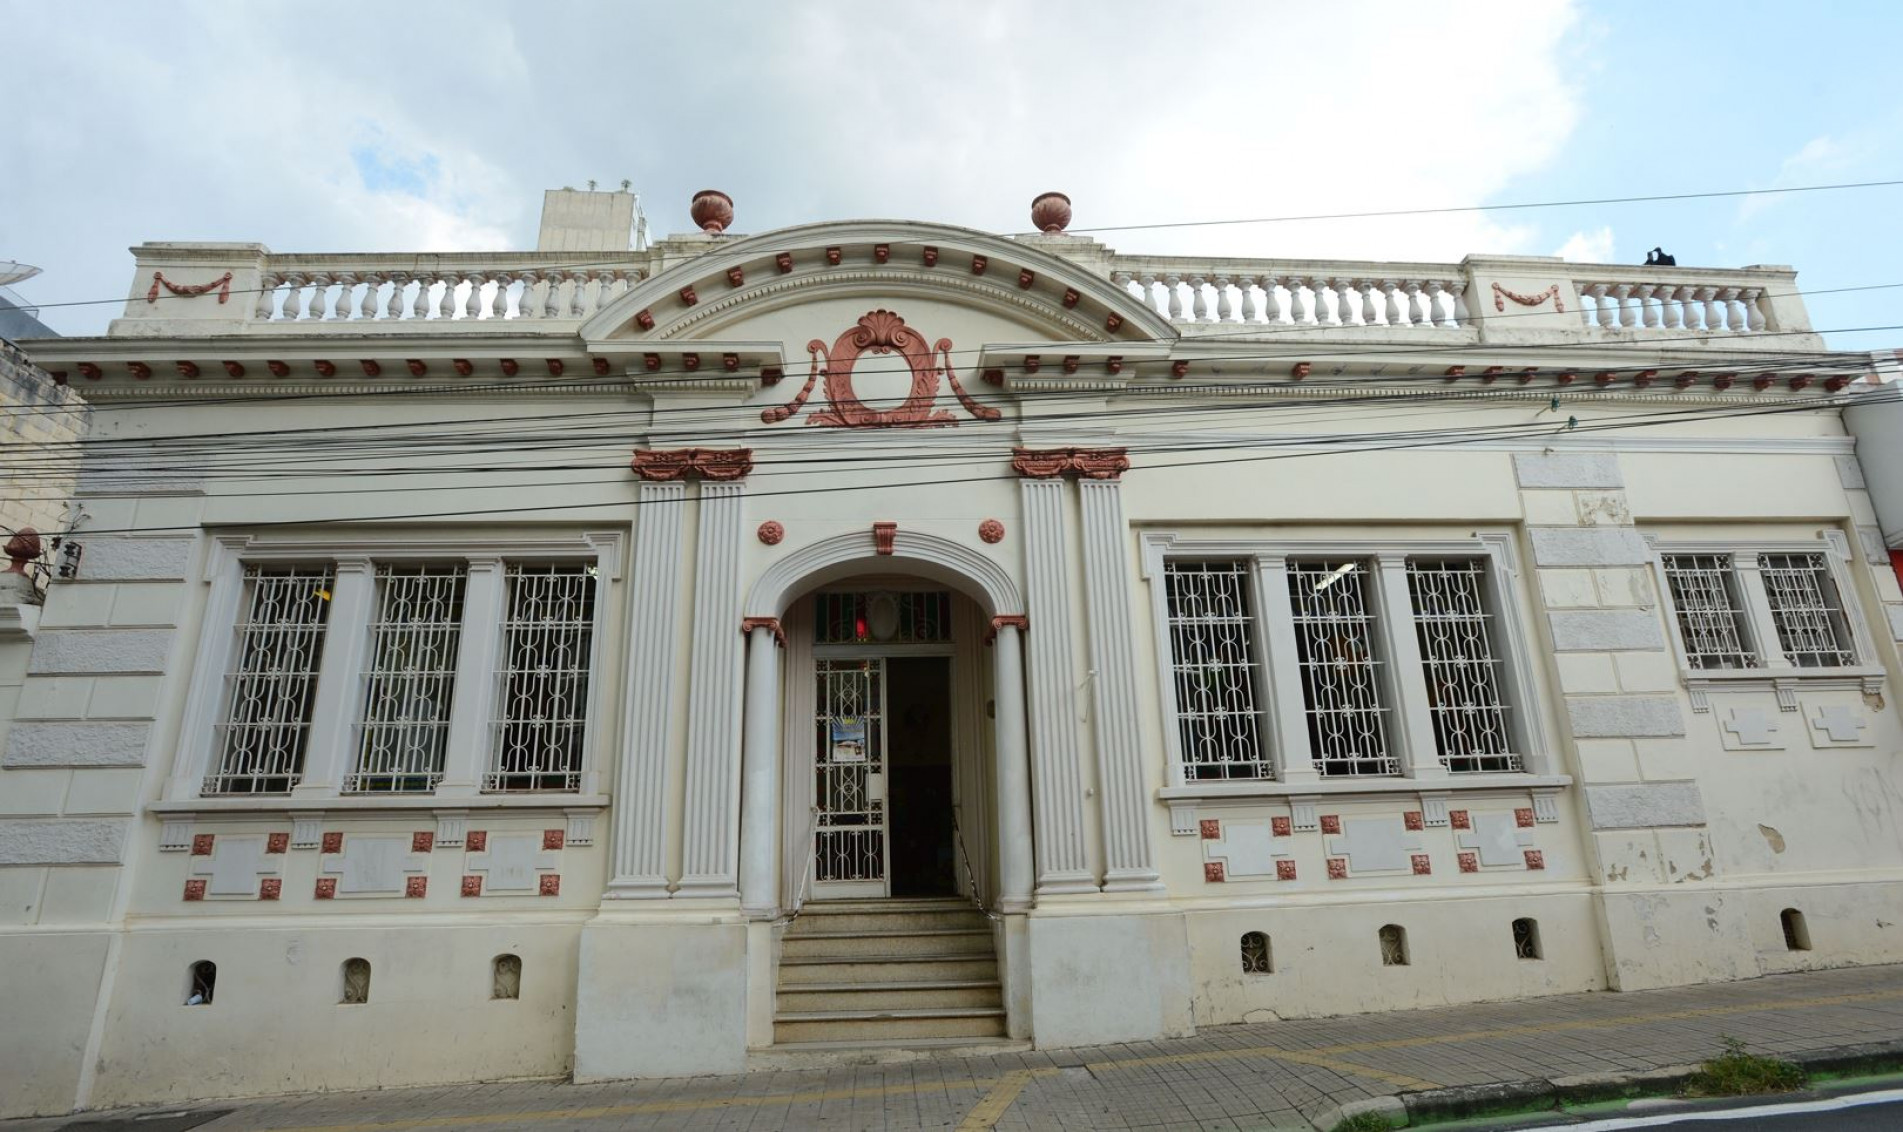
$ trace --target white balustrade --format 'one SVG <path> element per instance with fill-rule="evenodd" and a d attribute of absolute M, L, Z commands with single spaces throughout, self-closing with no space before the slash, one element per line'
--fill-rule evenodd
<path fill-rule="evenodd" d="M 419 321 L 584 319 L 616 300 L 643 276 L 642 272 L 624 269 L 570 269 L 524 270 L 451 268 L 441 270 L 328 272 L 267 269 L 253 308 L 253 318 L 264 321 Z"/>
<path fill-rule="evenodd" d="M 1604 330 L 1658 329 L 1668 331 L 1738 334 L 1764 331 L 1768 324 L 1766 307 L 1770 300 L 1764 287 L 1668 282 L 1618 282 L 1582 279 L 1577 285 L 1581 301 L 1581 319 L 1587 327 Z"/>
<path fill-rule="evenodd" d="M 1219 268 L 1207 271 L 1112 271 L 1112 282 L 1172 322 L 1319 327 L 1379 326 L 1428 330 L 1459 329 L 1470 324 L 1464 297 L 1466 280 L 1454 276 L 1440 277 L 1357 278 L 1337 275 Z"/>

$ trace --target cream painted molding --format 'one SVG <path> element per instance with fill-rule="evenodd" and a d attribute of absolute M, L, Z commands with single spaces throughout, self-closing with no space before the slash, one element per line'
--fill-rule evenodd
<path fill-rule="evenodd" d="M 1008 572 L 993 559 L 961 543 L 925 532 L 910 530 L 901 525 L 895 536 L 891 556 L 877 555 L 870 529 L 842 533 L 808 544 L 777 560 L 763 572 L 749 592 L 743 609 L 747 617 L 779 617 L 796 593 L 867 567 L 887 573 L 904 566 L 977 597 L 989 616 L 1024 613 L 1026 606 L 1021 590 Z"/>
<path fill-rule="evenodd" d="M 1084 840 L 1078 728 L 1079 700 L 1085 693 L 1077 687 L 1072 659 L 1071 580 L 1073 576 L 1066 509 L 1067 480 L 1026 478 L 1020 480 L 1028 607 L 1032 625 L 1025 642 L 1030 703 L 1028 719 L 1036 816 L 1036 892 L 1040 895 L 1095 891 L 1099 887 L 1090 870 Z"/>

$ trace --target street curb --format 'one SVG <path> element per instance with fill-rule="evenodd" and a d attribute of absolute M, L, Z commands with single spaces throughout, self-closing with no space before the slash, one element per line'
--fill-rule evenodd
<path fill-rule="evenodd" d="M 1331 1132 L 1339 1123 L 1365 1113 L 1381 1114 L 1395 1128 L 1488 1116 L 1522 1114 L 1538 1109 L 1673 1094 L 1701 1068 L 1696 1065 L 1678 1065 L 1631 1073 L 1593 1074 L 1515 1082 L 1455 1086 L 1355 1100 L 1324 1111 L 1311 1122 L 1322 1132 Z M 1783 1056 L 1812 1074 L 1868 1075 L 1903 1068 L 1903 1040 L 1831 1047 Z"/>

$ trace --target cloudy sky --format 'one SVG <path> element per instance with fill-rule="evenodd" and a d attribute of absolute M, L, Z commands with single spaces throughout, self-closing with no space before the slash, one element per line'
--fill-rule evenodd
<path fill-rule="evenodd" d="M 736 198 L 738 232 L 846 217 L 917 217 L 1001 231 L 1024 230 L 1031 196 L 1050 187 L 1070 193 L 1078 228 L 1484 204 L 1494 211 L 1394 219 L 1109 231 L 1099 237 L 1122 251 L 1449 260 L 1480 251 L 1637 262 L 1657 243 L 1689 265 L 1796 264 L 1805 290 L 1903 282 L 1903 188 L 1671 203 L 1510 210 L 1501 204 L 1903 178 L 1903 93 L 1886 58 L 1903 38 L 1903 5 L 1886 0 L 1808 5 L 1712 0 L 1668 4 L 1544 2 L 1141 4 L 1110 0 L 627 4 L 603 2 L 174 3 L 9 5 L 9 113 L 0 118 L 0 257 L 40 265 L 45 274 L 17 289 L 63 334 L 102 333 L 113 305 L 51 306 L 125 295 L 132 245 L 147 240 L 246 240 L 286 251 L 532 249 L 543 188 L 632 180 L 657 233 L 685 230 L 693 190 L 720 187 Z M 1903 344 L 1903 287 L 1811 297 L 1813 319 L 1841 349 Z"/>

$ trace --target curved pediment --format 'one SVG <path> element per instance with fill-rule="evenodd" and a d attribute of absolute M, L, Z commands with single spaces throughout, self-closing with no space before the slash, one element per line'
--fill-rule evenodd
<path fill-rule="evenodd" d="M 902 221 L 849 221 L 800 226 L 740 239 L 706 238 L 706 252 L 665 268 L 590 318 L 580 330 L 584 342 L 674 342 L 746 337 L 743 325 L 786 307 L 841 297 L 863 300 L 868 310 L 921 297 L 984 309 L 1022 328 L 1028 338 L 1081 344 L 1153 341 L 1177 337 L 1169 322 L 1118 286 L 1075 263 L 1023 243 L 970 229 Z"/>

